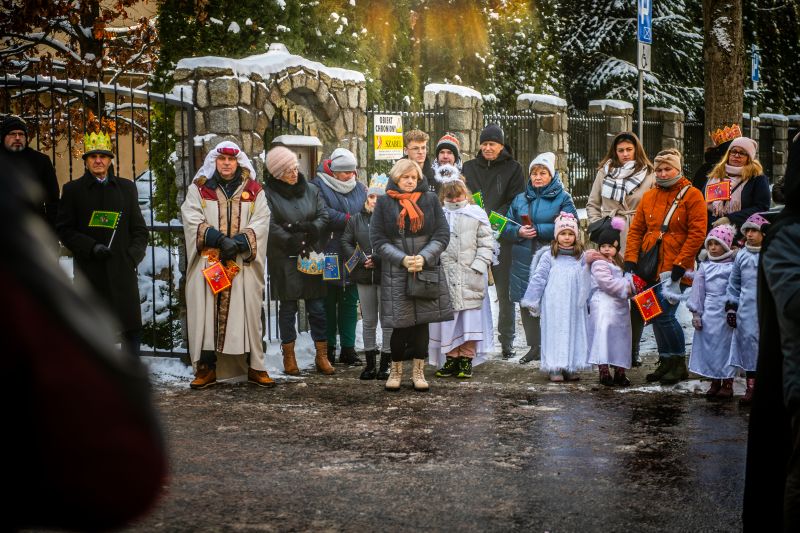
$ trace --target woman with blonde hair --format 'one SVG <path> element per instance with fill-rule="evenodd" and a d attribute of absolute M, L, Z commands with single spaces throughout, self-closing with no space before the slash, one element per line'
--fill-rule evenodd
<path fill-rule="evenodd" d="M 739 228 L 753 214 L 769 210 L 770 206 L 770 195 L 769 180 L 765 174 L 762 166 L 757 159 L 758 142 L 746 137 L 739 137 L 733 140 L 725 156 L 714 168 L 710 174 L 705 191 L 710 227 L 715 227 L 722 224 L 732 224 Z M 737 230 L 737 239 L 742 235 Z M 723 188 L 718 184 L 728 184 Z"/>
<path fill-rule="evenodd" d="M 418 164 L 408 159 L 400 159 L 391 169 L 385 195 L 378 198 L 370 223 L 370 239 L 375 253 L 381 257 L 381 314 L 382 327 L 393 328 L 390 342 L 392 359 L 389 377 L 385 385 L 386 391 L 400 390 L 406 346 L 413 359 L 413 384 L 416 391 L 427 391 L 429 386 L 424 376 L 424 366 L 428 351 L 429 336 L 428 323 L 452 320 L 453 315 L 447 283 L 439 262 L 440 256 L 449 244 L 450 230 L 437 196 L 424 185 L 422 171 Z M 428 279 L 438 278 L 438 282 L 425 295 L 412 291 L 416 282 L 420 282 L 423 269 Z"/>

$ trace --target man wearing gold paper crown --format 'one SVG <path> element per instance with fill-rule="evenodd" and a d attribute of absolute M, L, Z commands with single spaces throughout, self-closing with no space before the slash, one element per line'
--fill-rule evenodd
<path fill-rule="evenodd" d="M 233 142 L 226 141 L 220 143 L 207 154 L 204 163 L 187 191 L 181 210 L 187 253 L 186 294 L 189 349 L 196 376 L 189 387 L 200 390 L 216 383 L 217 378 L 231 378 L 246 374 L 249 382 L 265 387 L 275 385 L 266 370 L 262 339 L 261 312 L 263 300 L 266 247 L 270 221 L 270 212 L 262 186 L 256 180 L 256 173 L 245 153 Z"/>
<path fill-rule="evenodd" d="M 118 321 L 124 346 L 135 355 L 139 355 L 142 323 L 138 285 L 137 266 L 144 257 L 148 238 L 148 231 L 139 207 L 137 189 L 133 181 L 115 177 L 112 162 L 114 155 L 111 141 L 108 133 L 90 133 L 84 137 L 84 159 L 86 170 L 83 176 L 64 185 L 56 222 L 56 231 L 62 244 L 73 253 L 76 283 L 85 278 L 98 296 L 106 302 Z"/>

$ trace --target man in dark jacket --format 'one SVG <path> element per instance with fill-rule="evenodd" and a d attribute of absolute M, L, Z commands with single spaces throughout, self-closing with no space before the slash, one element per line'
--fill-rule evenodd
<path fill-rule="evenodd" d="M 56 224 L 56 230 L 61 242 L 73 253 L 76 279 L 82 275 L 115 314 L 126 348 L 138 356 L 142 327 L 137 266 L 144 257 L 148 238 L 148 231 L 139 207 L 137 188 L 132 181 L 115 177 L 112 164 L 113 153 L 109 135 L 101 134 L 86 135 L 84 159 L 87 172 L 79 179 L 65 184 Z"/>
<path fill-rule="evenodd" d="M 492 124 L 485 127 L 480 134 L 480 151 L 474 159 L 464 163 L 462 172 L 472 193 L 480 192 L 483 200 L 483 206 L 488 215 L 492 210 L 504 216 L 514 197 L 525 190 L 526 180 L 521 166 L 513 157 L 508 147 L 504 146 L 504 134 L 499 125 Z M 509 295 L 509 284 L 511 265 L 511 242 L 501 242 L 499 260 L 499 264 L 491 267 L 498 298 L 499 314 L 498 319 L 499 341 L 501 345 L 503 358 L 507 359 L 514 356 L 513 344 L 515 335 L 515 310 Z"/>
<path fill-rule="evenodd" d="M 786 204 L 781 213 L 775 218 L 763 241 L 758 276 L 759 356 L 757 367 L 758 387 L 754 392 L 749 425 L 742 521 L 744 531 L 797 531 L 800 526 L 800 250 L 797 245 L 800 235 L 800 134 L 791 144 L 785 183 Z"/>
<path fill-rule="evenodd" d="M 25 168 L 23 174 L 32 177 L 31 183 L 35 184 L 39 189 L 32 193 L 37 200 L 34 206 L 53 230 L 58 210 L 59 194 L 59 185 L 53 165 L 47 156 L 33 149 L 28 146 L 27 125 L 23 119 L 14 115 L 6 115 L 0 124 L 0 135 L 3 141 L 3 148 L 8 162 L 20 169 Z"/>

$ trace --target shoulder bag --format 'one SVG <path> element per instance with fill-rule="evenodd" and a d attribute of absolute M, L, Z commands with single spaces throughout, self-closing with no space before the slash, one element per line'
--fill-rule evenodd
<path fill-rule="evenodd" d="M 663 221 L 661 226 L 659 235 L 656 241 L 652 247 L 645 251 L 640 251 L 638 259 L 637 266 L 635 270 L 636 274 L 647 281 L 651 281 L 655 279 L 658 273 L 659 255 L 663 237 L 667 233 L 668 229 L 669 223 L 680 201 L 691 186 L 687 184 L 677 195 Z"/>

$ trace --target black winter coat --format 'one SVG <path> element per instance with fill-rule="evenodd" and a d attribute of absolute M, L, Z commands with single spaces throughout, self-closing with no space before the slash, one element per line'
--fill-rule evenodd
<path fill-rule="evenodd" d="M 295 225 L 299 222 L 312 222 L 316 230 L 316 235 L 307 234 L 309 242 L 316 241 L 328 223 L 328 216 L 325 204 L 317 187 L 307 182 L 305 177 L 301 172 L 295 185 L 290 185 L 271 176 L 267 176 L 265 187 L 266 198 L 271 212 L 269 236 L 267 247 L 267 264 L 270 277 L 270 292 L 272 300 L 282 300 L 315 299 L 325 295 L 325 286 L 321 275 L 308 275 L 297 270 L 297 254 L 292 255 L 287 246 L 292 236 Z M 313 246 L 318 252 L 318 244 Z"/>
<path fill-rule="evenodd" d="M 142 325 L 137 267 L 145 255 L 148 238 L 148 230 L 138 204 L 138 193 L 135 184 L 129 180 L 115 177 L 110 173 L 106 184 L 99 183 L 95 177 L 87 171 L 81 178 L 64 185 L 56 225 L 56 230 L 60 240 L 73 254 L 75 268 L 82 273 L 101 299 L 105 301 L 120 323 L 122 332 L 140 330 Z M 93 212 L 97 210 L 121 212 L 116 232 L 110 229 L 88 226 Z M 108 245 L 114 233 L 111 245 L 112 256 L 106 260 L 94 258 L 92 251 L 97 243 Z"/>
<path fill-rule="evenodd" d="M 49 157 L 27 146 L 22 152 L 12 152 L 5 150 L 6 160 L 17 168 L 19 177 L 24 180 L 31 179 L 40 189 L 34 193 L 34 204 L 37 211 L 54 231 L 58 214 L 59 194 L 59 186 L 54 167 Z"/>
<path fill-rule="evenodd" d="M 341 239 L 342 263 L 346 262 L 355 252 L 356 244 L 368 256 L 372 256 L 374 268 L 370 269 L 365 268 L 363 260 L 358 263 L 350 275 L 351 280 L 359 284 L 371 285 L 380 283 L 381 276 L 380 257 L 374 254 L 370 239 L 370 224 L 372 213 L 365 209 L 349 219 Z"/>
<path fill-rule="evenodd" d="M 426 268 L 436 266 L 441 270 L 439 259 L 450 241 L 450 229 L 437 196 L 433 193 L 425 190 L 425 185 L 421 180 L 415 190 L 423 193 L 417 202 L 424 215 L 424 224 L 418 233 L 409 231 L 410 221 L 406 219 L 405 232 L 401 235 L 397 222 L 401 208 L 399 202 L 388 195 L 379 197 L 370 222 L 370 240 L 376 253 L 381 259 L 381 327 L 400 328 L 429 323 L 451 320 L 454 315 L 444 271 L 440 273 L 439 293 L 437 299 L 417 299 L 407 296 L 406 290 L 409 273 L 401 263 L 406 255 L 421 255 L 424 259 Z M 399 191 L 396 184 L 391 180 L 387 186 L 387 192 L 392 190 Z"/>
<path fill-rule="evenodd" d="M 422 166 L 423 179 L 422 180 L 424 190 L 436 193 L 438 195 L 440 184 L 435 178 L 435 174 L 430 158 L 427 156 Z M 403 159 L 408 159 L 408 156 L 404 156 Z"/>
<path fill-rule="evenodd" d="M 508 148 L 504 148 L 497 158 L 492 161 L 486 160 L 480 151 L 474 160 L 473 159 L 464 163 L 462 173 L 466 179 L 466 183 L 472 193 L 481 192 L 485 211 L 488 215 L 492 210 L 504 216 L 515 196 L 525 191 L 526 181 L 522 167 L 512 156 Z"/>

